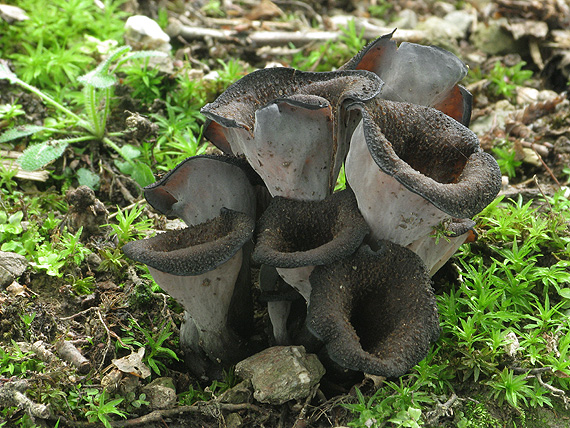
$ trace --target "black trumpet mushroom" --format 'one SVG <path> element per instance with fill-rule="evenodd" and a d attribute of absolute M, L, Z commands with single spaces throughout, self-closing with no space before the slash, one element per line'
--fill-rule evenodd
<path fill-rule="evenodd" d="M 391 39 L 394 32 L 383 36 L 370 43 L 355 56 L 340 68 L 340 70 L 368 70 L 379 76 L 384 83 L 378 96 L 382 99 L 400 102 L 407 102 L 420 105 L 433 107 L 458 121 L 467 127 L 470 123 L 472 103 L 472 95 L 462 86 L 457 83 L 467 75 L 469 69 L 460 59 L 450 52 L 435 46 L 426 46 L 413 43 L 403 42 L 399 46 Z"/>
<path fill-rule="evenodd" d="M 428 271 L 420 258 L 410 250 L 388 241 L 378 241 L 375 251 L 366 245 L 361 246 L 355 254 L 336 263 L 315 268 L 310 278 L 312 290 L 307 323 L 309 330 L 324 342 L 329 357 L 343 368 L 388 377 L 397 377 L 404 374 L 427 355 L 431 343 L 436 341 L 440 332 L 437 308 Z"/>
<path fill-rule="evenodd" d="M 451 53 L 437 47 L 393 42 L 391 33 L 372 42 L 338 70 L 330 72 L 305 72 L 289 68 L 262 69 L 246 75 L 201 110 L 207 120 L 203 133 L 225 156 L 196 156 L 185 161 L 158 182 L 145 189 L 145 197 L 152 206 L 165 215 L 181 218 L 189 228 L 126 244 L 123 251 L 132 258 L 148 264 L 157 282 L 185 307 L 185 321 L 181 329 L 181 344 L 195 359 L 193 371 L 202 374 L 208 364 L 227 366 L 248 353 L 247 338 L 252 326 L 250 262 L 260 265 L 260 290 L 273 294 L 266 300 L 276 342 L 288 342 L 287 319 L 292 300 L 300 293 L 308 307 L 305 327 L 325 343 L 329 356 L 343 368 L 391 377 L 401 376 L 424 357 L 439 334 L 438 316 L 430 278 L 463 243 L 476 238 L 472 217 L 490 203 L 499 191 L 501 176 L 496 160 L 482 150 L 476 136 L 467 128 L 471 115 L 472 95 L 458 83 L 468 73 L 465 64 Z M 333 193 L 343 163 L 347 182 L 346 190 Z"/>
<path fill-rule="evenodd" d="M 319 201 L 298 201 L 280 197 L 275 197 L 258 222 L 257 242 L 253 254 L 253 260 L 258 263 L 274 267 L 282 278 L 299 292 L 308 303 L 310 299 L 311 289 L 309 278 L 314 266 L 334 263 L 354 253 L 368 232 L 368 227 L 357 207 L 354 195 L 350 189 L 345 189 Z"/>
<path fill-rule="evenodd" d="M 250 258 L 255 221 L 256 197 L 248 175 L 247 166 L 232 158 L 209 156 L 197 156 L 187 159 L 158 182 L 145 188 L 145 197 L 154 208 L 167 215 L 181 218 L 187 224 L 187 228 L 161 233 L 154 237 L 128 243 L 122 248 L 126 255 L 135 260 L 147 264 L 153 277 L 160 286 L 182 305 L 185 311 L 185 320 L 180 331 L 181 345 L 192 361 L 191 369 L 200 376 L 205 376 L 210 367 L 235 363 L 247 354 L 245 340 L 252 324 L 252 306 L 250 290 Z"/>
<path fill-rule="evenodd" d="M 355 101 L 365 101 L 377 95 L 383 83 L 374 73 L 359 70 L 313 73 L 287 68 L 271 68 L 256 71 L 244 77 L 232 85 L 212 103 L 205 106 L 201 111 L 208 119 L 204 134 L 208 139 L 224 152 L 244 156 L 256 172 L 260 175 L 272 196 L 279 196 L 301 200 L 321 200 L 332 192 L 348 147 L 348 139 L 343 130 L 345 104 Z"/>
<path fill-rule="evenodd" d="M 360 111 L 362 120 L 353 133 L 345 168 L 347 181 L 355 192 L 359 208 L 371 229 L 373 240 L 385 239 L 410 248 L 423 248 L 422 254 L 426 255 L 430 252 L 428 240 L 432 246 L 445 246 L 436 251 L 449 257 L 470 236 L 472 227 L 465 227 L 469 218 L 478 213 L 494 199 L 500 190 L 501 176 L 498 164 L 492 156 L 482 150 L 475 134 L 455 120 L 433 108 L 412 104 L 375 99 L 367 103 L 353 104 L 350 108 Z M 442 230 L 443 238 L 438 240 L 434 233 L 451 223 L 453 219 L 461 219 L 463 225 L 447 236 L 447 230 Z M 434 268 L 441 266 L 443 260 L 430 258 L 428 268 L 435 274 Z"/>

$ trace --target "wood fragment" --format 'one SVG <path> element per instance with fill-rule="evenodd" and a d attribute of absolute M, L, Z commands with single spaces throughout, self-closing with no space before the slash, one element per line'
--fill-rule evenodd
<path fill-rule="evenodd" d="M 308 29 L 304 30 L 290 31 L 240 31 L 189 26 L 179 22 L 170 26 L 168 33 L 172 37 L 180 36 L 187 41 L 200 40 L 210 38 L 218 42 L 237 43 L 255 47 L 266 46 L 287 46 L 291 43 L 296 46 L 300 46 L 315 42 L 321 43 L 337 41 L 342 34 L 342 31 L 317 31 Z M 360 20 L 356 25 L 358 32 L 362 28 L 364 38 L 370 40 L 374 39 L 384 34 L 391 33 L 393 28 L 375 26 Z M 403 41 L 418 42 L 425 38 L 425 33 L 417 30 L 397 30 L 397 39 Z"/>
<path fill-rule="evenodd" d="M 5 408 L 15 406 L 23 409 L 33 418 L 48 419 L 52 416 L 48 405 L 38 404 L 29 399 L 24 393 L 29 387 L 28 381 L 23 380 L 19 380 L 11 382 L 7 382 L 0 387 L 0 408 Z"/>
<path fill-rule="evenodd" d="M 90 363 L 73 344 L 68 341 L 64 340 L 59 340 L 55 345 L 57 353 L 59 354 L 62 359 L 76 367 L 80 374 L 85 374 L 89 372 L 91 368 L 91 364 Z"/>
<path fill-rule="evenodd" d="M 38 340 L 32 344 L 32 350 L 40 360 L 44 362 L 50 363 L 55 361 L 59 359 L 46 347 L 46 343 L 41 340 Z"/>
<path fill-rule="evenodd" d="M 17 170 L 15 177 L 19 179 L 25 180 L 45 182 L 49 177 L 49 172 L 44 170 L 34 171 L 27 171 L 22 169 L 15 160 L 21 156 L 22 152 L 12 151 L 0 150 L 0 163 L 1 167 L 10 170 Z"/>
<path fill-rule="evenodd" d="M 115 421 L 111 422 L 111 426 L 115 428 L 119 428 L 143 426 L 160 422 L 167 418 L 181 417 L 187 414 L 195 414 L 212 415 L 212 409 L 231 412 L 236 412 L 245 410 L 258 412 L 260 413 L 265 410 L 253 404 L 247 403 L 237 404 L 221 403 L 213 401 L 207 402 L 200 402 L 194 405 L 188 406 L 180 406 L 169 409 L 160 410 L 156 410 L 148 414 L 132 419 L 121 421 Z M 87 422 L 75 421 L 71 421 L 60 417 L 60 427 L 85 428 L 95 428 L 100 426 L 100 424 Z"/>

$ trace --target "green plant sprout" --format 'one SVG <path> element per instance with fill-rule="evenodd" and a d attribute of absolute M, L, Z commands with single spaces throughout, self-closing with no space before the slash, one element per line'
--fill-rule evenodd
<path fill-rule="evenodd" d="M 123 402 L 124 398 L 117 398 L 107 402 L 106 392 L 103 391 L 99 394 L 89 396 L 88 404 L 90 408 L 85 414 L 89 422 L 100 422 L 107 428 L 112 428 L 109 415 L 114 414 L 126 419 L 126 414 L 117 408 L 118 405 Z"/>
<path fill-rule="evenodd" d="M 137 221 L 145 209 L 145 204 L 135 204 L 129 209 L 121 209 L 117 206 L 116 219 L 119 222 L 116 224 L 112 223 L 101 226 L 104 227 L 110 226 L 116 234 L 118 243 L 117 247 L 121 247 L 128 242 L 132 240 L 139 239 L 152 230 L 153 230 L 153 225 L 152 220 L 147 218 Z"/>
<path fill-rule="evenodd" d="M 177 354 L 172 350 L 162 345 L 172 335 L 171 326 L 171 322 L 167 321 L 158 327 L 156 337 L 143 327 L 132 317 L 130 321 L 131 328 L 127 329 L 123 328 L 128 335 L 122 339 L 122 344 L 118 342 L 116 344 L 117 347 L 123 347 L 123 344 L 129 346 L 145 347 L 146 351 L 143 362 L 149 366 L 157 375 L 161 376 L 161 369 L 165 370 L 166 367 L 160 359 L 172 359 L 179 361 Z M 133 326 L 144 336 L 145 344 L 135 338 L 134 333 Z"/>
<path fill-rule="evenodd" d="M 522 161 L 516 160 L 516 153 L 514 149 L 507 149 L 499 147 L 494 147 L 492 150 L 496 157 L 497 162 L 499 165 L 501 172 L 506 175 L 510 178 L 514 178 L 516 175 L 516 168 L 522 165 Z"/>
<path fill-rule="evenodd" d="M 155 180 L 149 165 L 135 161 L 125 153 L 111 138 L 124 136 L 124 132 L 107 132 L 106 125 L 110 112 L 113 89 L 119 79 L 112 72 L 126 61 L 139 58 L 147 58 L 151 56 L 164 56 L 163 52 L 143 51 L 129 53 L 131 47 L 125 46 L 115 50 L 92 71 L 78 78 L 79 82 L 84 85 L 84 111 L 82 115 L 78 115 L 62 104 L 33 86 L 20 79 L 9 69 L 5 63 L 0 62 L 0 79 L 7 79 L 11 84 L 16 84 L 38 96 L 47 104 L 52 106 L 65 115 L 73 127 L 81 128 L 70 133 L 59 129 L 33 125 L 26 125 L 16 128 L 11 128 L 0 135 L 0 143 L 6 142 L 42 131 L 61 134 L 70 136 L 64 138 L 47 140 L 31 146 L 26 149 L 18 160 L 23 169 L 32 171 L 41 168 L 61 156 L 70 144 L 95 140 L 101 141 L 114 150 L 132 167 L 131 175 L 136 182 L 143 186 L 150 184 Z M 111 71 L 111 65 L 116 62 L 115 68 Z"/>
<path fill-rule="evenodd" d="M 525 61 L 521 61 L 512 67 L 508 67 L 497 61 L 489 74 L 488 78 L 490 82 L 490 88 L 495 95 L 504 97 L 510 100 L 512 100 L 517 87 L 522 85 L 532 77 L 533 72 L 522 68 L 527 65 Z"/>

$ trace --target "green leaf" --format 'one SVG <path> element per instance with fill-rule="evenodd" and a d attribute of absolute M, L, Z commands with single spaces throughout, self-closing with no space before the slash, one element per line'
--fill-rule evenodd
<path fill-rule="evenodd" d="M 97 68 L 86 74 L 77 78 L 83 84 L 87 86 L 92 86 L 96 88 L 102 89 L 111 87 L 117 83 L 117 79 L 114 75 L 106 74 L 102 73 L 98 66 Z"/>
<path fill-rule="evenodd" d="M 18 162 L 24 170 L 33 171 L 41 168 L 61 156 L 64 152 L 68 145 L 68 140 L 48 140 L 48 141 L 28 147 L 18 159 Z"/>
<path fill-rule="evenodd" d="M 123 174 L 127 175 L 131 175 L 133 171 L 133 166 L 127 161 L 123 161 L 116 159 L 115 158 L 114 163 L 120 171 Z"/>
<path fill-rule="evenodd" d="M 558 290 L 559 295 L 562 297 L 566 299 L 570 299 L 570 288 L 562 288 Z"/>
<path fill-rule="evenodd" d="M 130 50 L 131 48 L 127 46 L 123 46 L 111 52 L 108 58 L 101 63 L 92 71 L 82 76 L 78 77 L 79 82 L 100 89 L 108 88 L 116 84 L 117 78 L 113 75 L 109 73 L 109 68 L 112 62 L 113 62 Z"/>
<path fill-rule="evenodd" d="M 4 143 L 10 141 L 26 136 L 36 133 L 40 131 L 51 129 L 42 126 L 32 125 L 21 125 L 23 126 L 14 127 L 7 130 L 4 133 L 0 134 L 0 143 Z"/>
<path fill-rule="evenodd" d="M 131 175 L 134 180 L 142 187 L 149 185 L 155 182 L 154 176 L 149 166 L 145 164 L 137 161 Z"/>
<path fill-rule="evenodd" d="M 121 147 L 121 152 L 123 156 L 127 159 L 134 159 L 140 156 L 141 152 L 139 149 L 131 145 L 127 144 Z"/>
<path fill-rule="evenodd" d="M 160 57 L 166 57 L 169 55 L 164 52 L 158 51 L 136 51 L 126 55 L 125 60 L 137 59 L 141 58 Z"/>
<path fill-rule="evenodd" d="M 98 187 L 100 179 L 98 175 L 89 170 L 85 168 L 80 168 L 77 172 L 78 181 L 80 185 L 85 185 L 94 190 Z"/>

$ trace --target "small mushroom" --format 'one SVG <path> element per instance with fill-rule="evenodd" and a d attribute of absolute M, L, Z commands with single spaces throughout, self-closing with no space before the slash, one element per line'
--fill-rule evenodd
<path fill-rule="evenodd" d="M 310 277 L 312 289 L 307 325 L 314 335 L 324 342 L 329 357 L 343 368 L 388 377 L 397 377 L 404 374 L 427 355 L 431 343 L 436 341 L 440 332 L 436 301 L 427 269 L 419 257 L 410 250 L 388 241 L 381 241 L 376 244 L 378 250 L 374 251 L 367 245 L 362 245 L 354 255 L 332 264 L 316 267 Z"/>
<path fill-rule="evenodd" d="M 130 258 L 147 265 L 151 274 L 159 285 L 184 307 L 186 313 L 197 329 L 186 329 L 188 337 L 181 334 L 181 342 L 198 355 L 202 349 L 212 361 L 222 361 L 226 363 L 235 363 L 241 355 L 242 349 L 239 339 L 228 324 L 228 315 L 236 282 L 242 265 L 242 246 L 251 239 L 255 226 L 254 221 L 250 216 L 233 210 L 223 209 L 218 217 L 188 228 L 161 233 L 151 238 L 130 242 L 123 246 L 124 253 Z"/>
<path fill-rule="evenodd" d="M 434 234 L 434 228 L 453 219 L 468 219 L 478 213 L 493 200 L 500 190 L 501 182 L 500 170 L 494 158 L 481 150 L 478 139 L 472 131 L 436 109 L 419 105 L 376 99 L 363 104 L 353 104 L 350 108 L 360 110 L 363 119 L 353 134 L 345 168 L 347 181 L 355 193 L 359 208 L 371 229 L 372 240 L 386 239 L 403 246 L 409 246 Z"/>
<path fill-rule="evenodd" d="M 295 289 L 309 302 L 311 291 L 309 278 L 314 266 L 335 262 L 354 253 L 368 232 L 368 228 L 357 207 L 354 195 L 350 189 L 333 194 L 322 201 L 298 201 L 276 196 L 258 221 L 258 234 L 253 256 L 255 262 L 275 267 L 280 276 Z"/>
<path fill-rule="evenodd" d="M 189 227 L 180 231 L 167 232 L 156 237 L 157 241 L 143 240 L 127 244 L 123 249 L 129 257 L 148 264 L 152 275 L 160 286 L 183 305 L 185 321 L 180 330 L 181 345 L 186 352 L 193 354 L 193 368 L 197 375 L 204 375 L 205 367 L 210 363 L 199 364 L 205 351 L 210 361 L 235 361 L 235 351 L 241 351 L 241 339 L 248 336 L 253 322 L 250 273 L 250 257 L 253 245 L 251 239 L 256 213 L 256 196 L 252 184 L 260 179 L 244 161 L 234 157 L 205 155 L 188 158 L 157 182 L 144 189 L 146 199 L 156 209 L 166 215 L 182 218 Z"/>
<path fill-rule="evenodd" d="M 450 52 L 435 46 L 427 46 L 404 42 L 399 46 L 391 39 L 395 31 L 390 34 L 384 35 L 367 45 L 354 57 L 339 69 L 342 70 L 368 70 L 373 72 L 381 78 L 384 84 L 378 97 L 383 99 L 401 102 L 407 102 L 436 108 L 465 125 L 469 125 L 471 115 L 472 99 L 471 93 L 457 83 L 467 75 L 468 68 L 460 59 Z"/>
<path fill-rule="evenodd" d="M 208 119 L 204 135 L 224 152 L 236 155 L 244 155 L 254 170 L 260 175 L 272 196 L 280 196 L 301 200 L 320 200 L 331 194 L 348 148 L 348 140 L 342 124 L 346 122 L 343 105 L 355 101 L 364 101 L 373 97 L 379 92 L 383 82 L 375 75 L 367 71 L 353 70 L 316 73 L 304 72 L 288 68 L 261 69 L 247 75 L 232 85 L 212 103 L 205 106 L 201 111 Z"/>

